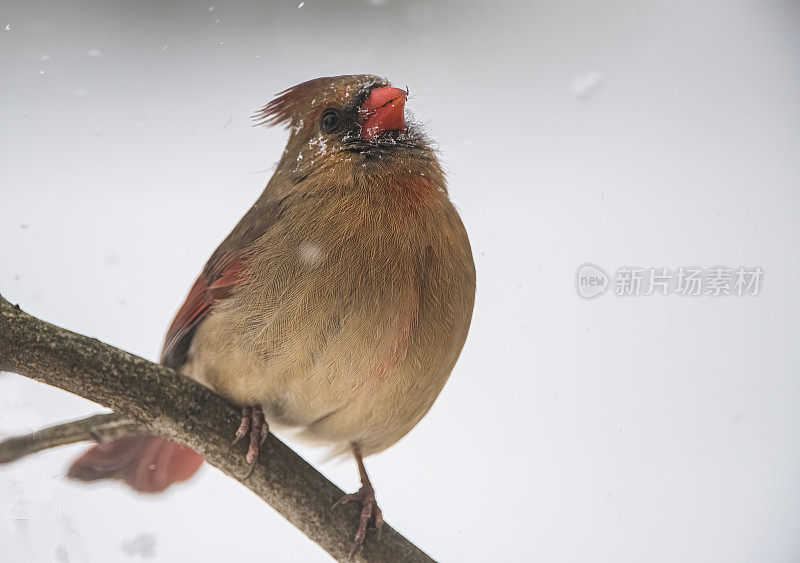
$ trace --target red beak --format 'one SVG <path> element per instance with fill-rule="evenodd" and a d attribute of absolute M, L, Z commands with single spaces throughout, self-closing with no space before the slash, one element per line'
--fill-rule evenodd
<path fill-rule="evenodd" d="M 404 106 L 407 96 L 407 92 L 398 88 L 387 86 L 373 89 L 367 99 L 360 108 L 360 113 L 362 117 L 362 138 L 369 142 L 384 132 L 389 131 L 401 131 L 405 129 Z"/>

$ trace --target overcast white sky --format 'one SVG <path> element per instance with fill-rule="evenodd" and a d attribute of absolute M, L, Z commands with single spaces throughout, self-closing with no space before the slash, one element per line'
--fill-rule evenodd
<path fill-rule="evenodd" d="M 251 127 L 247 117 L 277 91 L 311 77 L 356 72 L 378 73 L 411 90 L 408 105 L 438 142 L 454 198 L 470 234 L 478 271 L 478 293 L 472 332 L 453 376 L 428 417 L 398 445 L 366 461 L 387 521 L 441 561 L 668 562 L 787 562 L 800 560 L 800 377 L 798 373 L 800 158 L 800 9 L 795 1 L 523 2 L 490 7 L 486 2 L 295 2 L 173 1 L 165 2 L 1 0 L 0 16 L 0 293 L 35 315 L 155 360 L 165 328 L 205 260 L 261 191 L 284 144 L 284 132 Z M 0 544 L 8 561 L 327 561 L 328 556 L 242 487 L 207 466 L 195 480 L 160 497 L 140 498 L 118 485 L 81 486 L 62 479 L 68 463 L 84 445 L 54 450 L 0 469 Z M 613 275 L 619 267 L 761 267 L 765 274 L 756 297 L 601 296 L 587 302 L 576 293 L 575 272 L 588 261 Z M 98 406 L 11 374 L 0 377 L 0 437 L 100 411 Z M 319 465 L 320 452 L 301 451 L 346 490 L 358 486 L 354 463 Z"/>

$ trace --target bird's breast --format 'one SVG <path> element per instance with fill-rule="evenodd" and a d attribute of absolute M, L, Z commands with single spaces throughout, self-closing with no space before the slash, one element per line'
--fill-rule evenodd
<path fill-rule="evenodd" d="M 320 435 L 358 433 L 372 420 L 397 420 L 383 435 L 404 434 L 427 410 L 445 382 L 466 337 L 474 296 L 474 269 L 464 228 L 451 206 L 428 213 L 404 211 L 399 207 L 359 205 L 345 200 L 327 208 L 306 209 L 292 224 L 281 223 L 259 240 L 246 268 L 245 283 L 215 308 L 199 329 L 192 345 L 190 372 L 220 393 L 241 404 L 265 404 L 275 421 L 311 429 Z"/>

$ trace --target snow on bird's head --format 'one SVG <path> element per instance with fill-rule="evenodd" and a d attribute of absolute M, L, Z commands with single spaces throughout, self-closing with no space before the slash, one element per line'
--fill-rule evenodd
<path fill-rule="evenodd" d="M 271 126 L 276 125 L 295 126 L 311 112 L 330 106 L 341 107 L 352 105 L 361 97 L 365 98 L 372 88 L 389 85 L 387 80 L 374 75 L 366 74 L 362 75 L 346 75 L 316 78 L 296 85 L 280 92 L 265 106 L 254 114 L 253 118 L 256 124 Z"/>

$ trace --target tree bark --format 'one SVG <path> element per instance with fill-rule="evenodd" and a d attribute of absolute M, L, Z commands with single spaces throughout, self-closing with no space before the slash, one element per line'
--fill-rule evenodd
<path fill-rule="evenodd" d="M 0 296 L 0 371 L 13 372 L 65 390 L 110 408 L 149 432 L 188 446 L 201 454 L 206 461 L 241 483 L 267 502 L 296 527 L 338 560 L 346 560 L 350 551 L 361 508 L 353 503 L 330 510 L 344 492 L 271 434 L 262 448 L 258 467 L 250 478 L 242 480 L 248 469 L 245 459 L 246 443 L 231 444 L 240 416 L 240 409 L 194 381 L 171 370 L 91 338 L 68 331 L 29 315 Z M 384 523 L 380 536 L 371 530 L 364 546 L 357 551 L 352 561 L 420 562 L 433 560 L 389 525 Z"/>
<path fill-rule="evenodd" d="M 0 464 L 10 463 L 28 455 L 54 447 L 71 444 L 83 441 L 93 441 L 101 443 L 128 436 L 139 435 L 147 433 L 147 429 L 128 420 L 116 413 L 108 413 L 93 416 L 36 431 L 29 435 L 10 438 L 0 442 Z"/>

